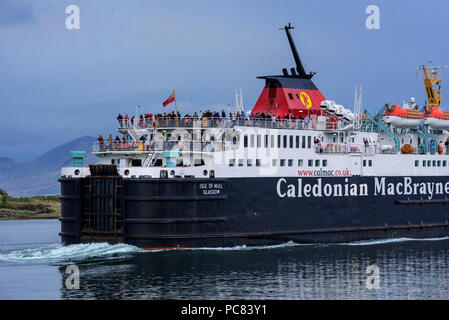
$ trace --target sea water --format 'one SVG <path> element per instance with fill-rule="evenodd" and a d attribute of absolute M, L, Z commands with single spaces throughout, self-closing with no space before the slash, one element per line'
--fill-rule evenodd
<path fill-rule="evenodd" d="M 125 244 L 110 245 L 105 243 L 85 244 L 62 246 L 58 234 L 61 225 L 58 220 L 30 220 L 26 221 L 0 221 L 0 299 L 449 299 L 449 238 L 417 240 L 409 239 L 393 239 L 333 244 L 297 244 L 290 242 L 274 246 L 194 249 L 147 251 Z M 78 286 L 70 286 L 74 277 L 73 268 L 78 270 Z"/>

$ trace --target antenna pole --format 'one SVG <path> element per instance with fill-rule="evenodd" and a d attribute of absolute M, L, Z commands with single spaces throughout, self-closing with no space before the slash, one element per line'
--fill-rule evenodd
<path fill-rule="evenodd" d="M 292 27 L 290 23 L 288 25 L 283 28 L 281 28 L 285 30 L 292 52 L 296 65 L 296 69 L 298 73 L 299 76 L 304 78 L 304 77 L 308 76 L 306 73 L 301 61 L 294 42 L 292 38 L 289 30 L 295 28 L 293 27 Z"/>
<path fill-rule="evenodd" d="M 176 100 L 175 89 L 173 89 L 173 94 L 175 106 L 176 116 L 176 124 L 177 126 L 179 121 L 178 116 L 178 111 L 177 104 Z"/>

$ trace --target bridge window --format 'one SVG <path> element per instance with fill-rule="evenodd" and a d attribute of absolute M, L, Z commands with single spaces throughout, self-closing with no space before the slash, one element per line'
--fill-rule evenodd
<path fill-rule="evenodd" d="M 261 135 L 257 135 L 257 147 L 260 148 L 261 146 Z"/>
<path fill-rule="evenodd" d="M 271 135 L 270 147 L 273 148 L 274 146 L 274 135 Z"/>
<path fill-rule="evenodd" d="M 366 167 L 366 160 L 363 160 L 363 167 Z"/>
<path fill-rule="evenodd" d="M 281 146 L 281 137 L 279 134 L 277 137 L 277 147 L 280 148 Z"/>
<path fill-rule="evenodd" d="M 432 166 L 433 165 L 435 168 L 436 164 L 436 160 L 433 160 Z"/>
<path fill-rule="evenodd" d="M 307 140 L 308 149 L 311 149 L 311 136 L 309 136 L 308 135 Z"/>
<path fill-rule="evenodd" d="M 281 159 L 280 161 L 280 165 L 281 167 L 285 166 L 285 159 Z"/>
<path fill-rule="evenodd" d="M 252 159 L 248 159 L 247 162 L 247 166 L 249 167 L 253 165 L 253 160 Z"/>
<path fill-rule="evenodd" d="M 418 167 L 419 165 L 419 160 L 415 160 L 415 167 Z"/>
<path fill-rule="evenodd" d="M 441 165 L 441 161 L 439 161 L 441 160 L 437 161 L 437 166 L 440 167 Z"/>
<path fill-rule="evenodd" d="M 300 148 L 300 136 L 296 136 L 296 148 Z"/>
<path fill-rule="evenodd" d="M 445 159 L 443 162 L 443 167 L 446 167 L 447 166 L 447 162 Z"/>
<path fill-rule="evenodd" d="M 425 167 L 426 167 L 426 162 L 424 159 L 422 162 L 422 166 Z"/>
<path fill-rule="evenodd" d="M 256 159 L 256 166 L 259 167 L 261 162 L 260 163 L 260 159 Z"/>
<path fill-rule="evenodd" d="M 305 149 L 306 147 L 306 136 L 302 136 L 302 148 Z"/>
<path fill-rule="evenodd" d="M 142 160 L 140 159 L 132 159 L 131 162 L 131 166 L 134 167 L 141 167 L 142 165 Z"/>
<path fill-rule="evenodd" d="M 431 166 L 431 162 L 429 159 L 427 162 L 427 166 L 430 167 Z"/>
<path fill-rule="evenodd" d="M 298 160 L 298 165 L 299 167 L 303 166 L 303 160 L 301 159 Z"/>
<path fill-rule="evenodd" d="M 229 162 L 229 166 L 231 167 L 235 166 L 235 159 L 230 159 Z"/>
<path fill-rule="evenodd" d="M 294 145 L 293 141 L 293 137 L 291 134 L 289 137 L 289 147 L 292 148 L 293 148 L 293 143 Z"/>
<path fill-rule="evenodd" d="M 254 146 L 254 135 L 250 135 L 250 147 L 253 148 Z"/>
<path fill-rule="evenodd" d="M 313 166 L 313 160 L 308 160 L 308 166 L 311 167 Z"/>
<path fill-rule="evenodd" d="M 293 166 L 293 160 L 292 159 L 288 159 L 288 165 L 289 167 Z"/>
<path fill-rule="evenodd" d="M 265 135 L 264 146 L 266 148 L 268 148 L 268 135 Z"/>
<path fill-rule="evenodd" d="M 287 148 L 287 137 L 285 134 L 283 137 L 283 148 Z"/>
<path fill-rule="evenodd" d="M 248 135 L 244 135 L 244 147 L 247 148 L 248 146 Z"/>
<path fill-rule="evenodd" d="M 320 166 L 320 160 L 315 160 L 315 166 L 318 167 Z"/>
<path fill-rule="evenodd" d="M 325 159 L 322 160 L 322 165 L 323 167 L 327 167 L 327 160 Z"/>
<path fill-rule="evenodd" d="M 372 167 L 372 160 L 369 160 L 368 163 L 369 167 Z"/>
<path fill-rule="evenodd" d="M 244 159 L 239 159 L 238 166 L 243 166 L 244 162 Z"/>
<path fill-rule="evenodd" d="M 275 167 L 277 166 L 277 159 L 272 159 L 272 166 Z"/>

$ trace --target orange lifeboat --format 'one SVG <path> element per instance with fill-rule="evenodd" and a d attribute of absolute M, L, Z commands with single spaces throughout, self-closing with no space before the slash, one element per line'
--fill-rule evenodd
<path fill-rule="evenodd" d="M 440 130 L 445 129 L 449 129 L 449 111 L 443 111 L 434 106 L 430 107 L 426 107 L 425 112 L 424 124 L 428 125 L 430 128 Z"/>
<path fill-rule="evenodd" d="M 421 121 L 424 117 L 422 113 L 415 109 L 406 109 L 401 107 L 397 104 L 388 106 L 382 118 L 385 123 L 389 124 L 394 127 L 399 128 L 418 128 Z"/>

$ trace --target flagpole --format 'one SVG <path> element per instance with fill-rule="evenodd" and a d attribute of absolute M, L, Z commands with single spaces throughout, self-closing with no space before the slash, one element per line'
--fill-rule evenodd
<path fill-rule="evenodd" d="M 176 117 L 176 122 L 178 126 L 178 110 L 176 100 L 175 89 L 173 89 L 173 93 L 175 105 Z"/>

